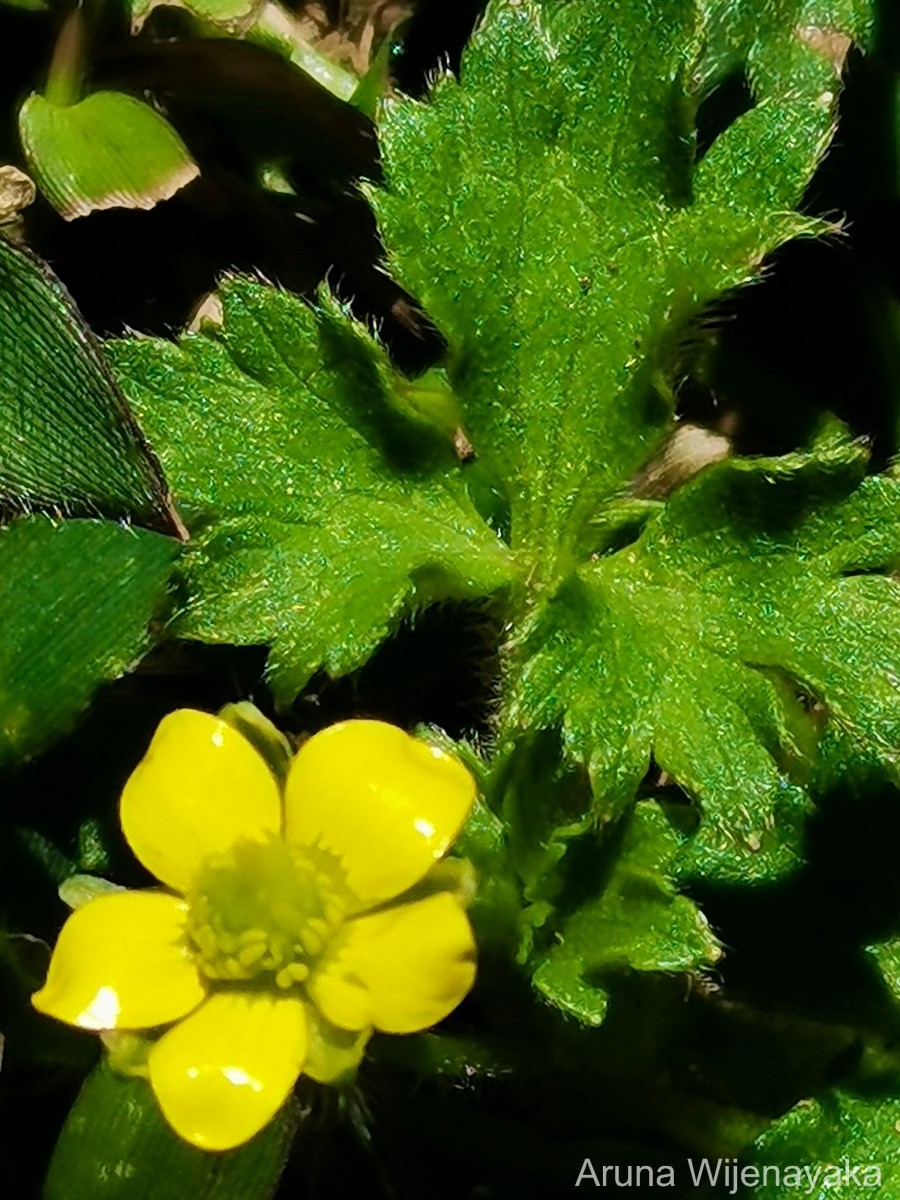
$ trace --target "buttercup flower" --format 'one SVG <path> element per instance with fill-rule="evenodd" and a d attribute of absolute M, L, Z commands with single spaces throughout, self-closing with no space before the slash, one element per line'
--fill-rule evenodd
<path fill-rule="evenodd" d="M 96 1031 L 168 1029 L 152 1044 L 147 1062 L 149 1080 L 164 1115 L 179 1135 L 205 1150 L 224 1150 L 248 1140 L 274 1116 L 302 1071 L 321 1082 L 333 1082 L 357 1065 L 373 1030 L 404 1034 L 432 1026 L 456 1007 L 472 986 L 475 971 L 473 935 L 460 898 L 429 873 L 456 837 L 474 801 L 474 781 L 458 760 L 386 723 L 361 720 L 337 724 L 308 739 L 290 763 L 283 790 L 261 754 L 231 723 L 202 712 L 181 709 L 162 720 L 146 756 L 125 785 L 119 809 L 124 834 L 138 858 L 164 885 L 158 890 L 116 892 L 93 899 L 71 915 L 59 936 L 45 985 L 32 999 L 41 1013 Z"/>

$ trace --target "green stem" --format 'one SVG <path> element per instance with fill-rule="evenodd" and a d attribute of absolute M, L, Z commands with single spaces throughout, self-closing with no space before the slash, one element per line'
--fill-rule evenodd
<path fill-rule="evenodd" d="M 254 23 L 247 32 L 247 40 L 273 47 L 301 69 L 339 98 L 349 102 L 360 82 L 354 74 L 319 52 L 303 35 L 298 20 L 276 0 L 268 0 L 260 9 Z"/>
<path fill-rule="evenodd" d="M 45 98 L 54 105 L 67 106 L 77 103 L 83 96 L 85 48 L 86 44 L 86 28 L 82 11 L 79 7 L 67 17 L 60 31 L 54 50 L 49 70 Z"/>
<path fill-rule="evenodd" d="M 478 1038 L 440 1034 L 424 1033 L 406 1038 L 380 1038 L 374 1043 L 371 1051 L 373 1058 L 382 1063 L 403 1070 L 412 1071 L 425 1076 L 445 1076 L 460 1079 L 509 1076 L 516 1070 L 534 1066 L 533 1062 L 524 1064 L 517 1059 L 509 1059 L 498 1053 L 494 1044 L 487 1045 Z"/>

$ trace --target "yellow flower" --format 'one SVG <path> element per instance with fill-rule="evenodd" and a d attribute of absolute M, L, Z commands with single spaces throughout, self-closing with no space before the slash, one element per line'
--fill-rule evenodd
<path fill-rule="evenodd" d="M 120 808 L 123 831 L 136 855 L 166 889 L 100 895 L 72 913 L 61 932 L 44 986 L 32 999 L 39 1011 L 84 1029 L 137 1031 L 172 1025 L 151 1047 L 147 1064 L 150 1083 L 167 1120 L 181 1137 L 202 1148 L 219 1151 L 241 1144 L 266 1125 L 286 1099 L 301 1071 L 322 1082 L 333 1082 L 357 1066 L 372 1030 L 408 1034 L 434 1025 L 457 1006 L 474 983 L 474 941 L 460 898 L 426 877 L 456 837 L 474 801 L 474 780 L 456 759 L 383 722 L 358 720 L 334 725 L 307 740 L 290 764 L 283 792 L 259 751 L 228 722 L 198 711 L 180 710 L 163 719 L 146 755 L 124 787 Z"/>

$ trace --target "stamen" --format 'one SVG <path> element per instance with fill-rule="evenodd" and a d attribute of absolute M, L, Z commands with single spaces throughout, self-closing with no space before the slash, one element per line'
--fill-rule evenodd
<path fill-rule="evenodd" d="M 351 907 L 352 900 L 336 858 L 319 848 L 294 848 L 275 838 L 265 842 L 241 842 L 227 854 L 209 858 L 189 899 L 188 934 L 193 945 L 200 970 L 212 981 L 241 982 L 273 975 L 275 987 L 285 990 L 302 984 Z"/>

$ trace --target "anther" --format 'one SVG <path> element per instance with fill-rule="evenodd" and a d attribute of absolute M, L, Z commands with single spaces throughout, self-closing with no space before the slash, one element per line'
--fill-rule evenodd
<path fill-rule="evenodd" d="M 244 944 L 239 950 L 237 957 L 240 964 L 245 967 L 250 967 L 258 963 L 266 954 L 267 946 L 265 941 L 255 941 Z"/>

